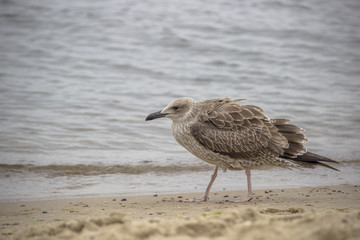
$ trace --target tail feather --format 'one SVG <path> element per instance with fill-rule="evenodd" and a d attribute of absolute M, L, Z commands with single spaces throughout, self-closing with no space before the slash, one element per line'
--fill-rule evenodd
<path fill-rule="evenodd" d="M 306 137 L 303 133 L 304 129 L 292 124 L 288 124 L 289 119 L 271 119 L 272 122 L 276 127 L 281 135 L 287 139 L 289 146 L 284 151 L 282 157 L 295 163 L 303 167 L 312 168 L 316 165 L 320 165 L 334 170 L 339 171 L 339 170 L 323 162 L 330 163 L 338 163 L 337 161 L 309 152 L 307 152 L 305 146 L 302 144 L 307 141 Z"/>
<path fill-rule="evenodd" d="M 324 157 L 317 154 L 312 153 L 310 152 L 306 152 L 305 154 L 298 156 L 294 159 L 292 159 L 296 161 L 313 162 L 329 162 L 338 163 L 338 162 L 329 158 Z"/>
<path fill-rule="evenodd" d="M 321 166 L 329 168 L 333 170 L 338 171 L 340 172 L 341 171 L 336 168 L 322 162 L 318 162 L 315 164 L 321 165 Z"/>
<path fill-rule="evenodd" d="M 332 169 L 336 171 L 341 171 L 329 165 L 324 163 L 324 162 L 329 163 L 338 163 L 338 162 L 329 158 L 324 157 L 310 152 L 306 152 L 305 154 L 298 156 L 295 158 L 287 158 L 287 159 L 292 161 L 297 164 L 304 167 L 312 168 L 317 165 L 318 165 Z"/>

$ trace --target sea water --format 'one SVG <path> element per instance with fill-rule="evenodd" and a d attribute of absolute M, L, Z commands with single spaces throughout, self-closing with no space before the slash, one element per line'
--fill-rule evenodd
<path fill-rule="evenodd" d="M 225 97 L 249 99 L 244 104 L 260 105 L 271 118 L 281 117 L 290 118 L 293 123 L 306 129 L 308 150 L 337 160 L 340 173 L 326 168 L 299 170 L 271 169 L 264 171 L 253 171 L 253 189 L 342 184 L 360 184 L 359 138 L 360 132 L 360 23 L 359 18 L 360 4 L 359 0 L 309 0 L 299 1 L 273 0 L 216 1 L 196 0 L 192 1 L 136 0 L 73 1 L 39 0 L 0 0 L 0 201 L 6 201 L 73 197 L 205 191 L 213 167 L 196 158 L 176 143 L 171 134 L 171 122 L 168 118 L 145 122 L 145 117 L 150 113 L 160 110 L 175 98 L 187 96 L 200 100 Z M 229 189 L 246 189 L 245 173 L 228 171 L 220 174 L 214 185 L 214 190 Z"/>

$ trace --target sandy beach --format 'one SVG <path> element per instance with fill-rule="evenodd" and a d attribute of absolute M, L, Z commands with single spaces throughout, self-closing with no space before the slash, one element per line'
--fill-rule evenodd
<path fill-rule="evenodd" d="M 340 185 L 336 186 L 309 187 L 289 189 L 272 189 L 254 190 L 255 196 L 251 202 L 245 203 L 230 202 L 246 196 L 246 191 L 223 191 L 211 193 L 209 201 L 201 203 L 190 203 L 182 202 L 187 198 L 200 197 L 202 193 L 173 194 L 142 196 L 126 196 L 83 198 L 16 202 L 0 202 L 0 211 L 1 239 L 208 239 L 212 238 L 219 239 L 265 239 L 360 239 L 360 186 L 354 185 Z"/>

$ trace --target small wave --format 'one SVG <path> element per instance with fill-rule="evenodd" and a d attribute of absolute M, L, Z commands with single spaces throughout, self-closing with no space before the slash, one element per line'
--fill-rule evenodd
<path fill-rule="evenodd" d="M 354 159 L 350 160 L 342 161 L 341 164 L 346 165 L 356 165 L 360 164 L 360 159 Z"/>
<path fill-rule="evenodd" d="M 0 164 L 0 172 L 2 176 L 9 176 L 10 173 L 24 173 L 29 172 L 39 174 L 47 174 L 53 177 L 62 176 L 77 176 L 81 175 L 86 176 L 91 176 L 109 174 L 143 174 L 150 173 L 165 174 L 183 172 L 192 172 L 207 171 L 212 170 L 212 167 L 208 165 L 197 165 L 193 166 L 181 165 L 170 165 L 166 166 L 146 164 L 141 165 L 92 165 L 79 164 L 73 165 L 50 165 L 38 166 L 30 164 Z"/>

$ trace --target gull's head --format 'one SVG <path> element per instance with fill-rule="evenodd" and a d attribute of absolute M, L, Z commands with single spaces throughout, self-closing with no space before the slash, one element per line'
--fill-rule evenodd
<path fill-rule="evenodd" d="M 194 99 L 190 98 L 179 98 L 170 103 L 169 105 L 162 110 L 148 115 L 146 119 L 146 121 L 151 120 L 158 118 L 166 117 L 172 119 L 173 121 L 177 121 L 185 118 L 190 115 L 191 112 L 195 103 L 196 103 Z"/>

